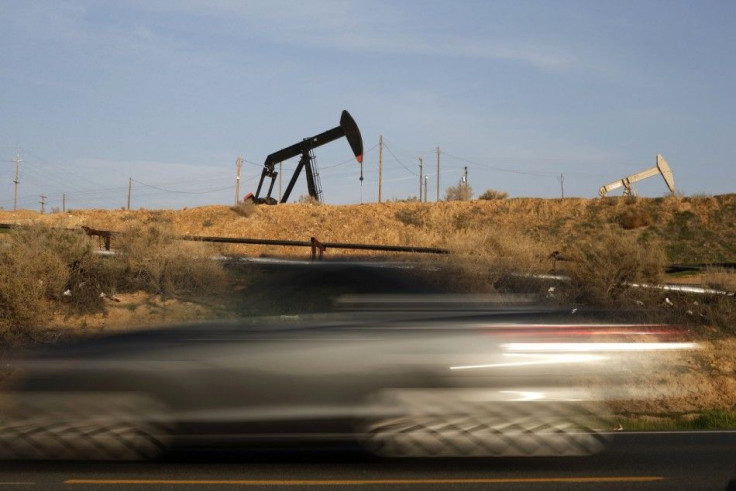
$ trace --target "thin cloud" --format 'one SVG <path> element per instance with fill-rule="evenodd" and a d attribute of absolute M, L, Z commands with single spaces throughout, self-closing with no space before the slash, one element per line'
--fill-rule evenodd
<path fill-rule="evenodd" d="M 299 1 L 261 2 L 226 1 L 217 2 L 203 1 L 161 2 L 139 4 L 141 9 L 160 14 L 194 16 L 206 18 L 215 23 L 232 25 L 234 18 L 241 27 L 238 31 L 240 37 L 265 39 L 272 43 L 314 47 L 359 53 L 453 57 L 508 61 L 528 64 L 539 69 L 553 69 L 573 65 L 576 56 L 560 48 L 538 45 L 528 40 L 446 36 L 440 35 L 443 26 L 424 26 L 420 28 L 408 28 L 412 20 L 394 4 L 378 4 L 374 2 L 344 1 L 303 2 Z"/>

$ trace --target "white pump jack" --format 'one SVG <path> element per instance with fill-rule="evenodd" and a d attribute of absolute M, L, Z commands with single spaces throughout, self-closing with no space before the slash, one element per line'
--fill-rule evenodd
<path fill-rule="evenodd" d="M 600 187 L 599 194 L 602 197 L 606 196 L 610 191 L 623 187 L 624 189 L 624 195 L 632 195 L 632 183 L 660 174 L 663 178 L 671 193 L 675 193 L 674 177 L 672 171 L 662 155 L 657 154 L 656 159 L 656 166 L 650 169 L 645 170 L 635 174 L 621 179 Z"/>

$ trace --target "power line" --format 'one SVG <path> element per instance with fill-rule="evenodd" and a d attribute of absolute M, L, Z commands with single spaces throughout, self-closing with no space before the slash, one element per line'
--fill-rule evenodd
<path fill-rule="evenodd" d="M 411 156 L 411 158 L 417 157 L 421 157 L 427 159 L 435 154 L 435 149 L 422 151 L 411 151 L 404 148 L 400 145 L 397 145 L 396 142 L 392 142 L 392 145 L 397 149 L 397 153 L 403 154 L 405 156 Z"/>
<path fill-rule="evenodd" d="M 339 163 L 326 166 L 320 166 L 320 171 L 326 169 L 328 169 L 338 167 L 353 162 L 355 159 L 355 157 L 351 157 Z M 374 146 L 367 150 L 363 152 L 364 157 L 366 155 L 375 149 L 378 145 L 379 144 L 375 144 Z"/>
<path fill-rule="evenodd" d="M 225 187 L 203 191 L 182 191 L 167 189 L 155 185 L 151 185 L 134 179 L 132 181 L 141 185 L 164 192 L 178 194 L 188 194 L 192 195 L 205 194 L 221 191 L 233 189 L 235 188 L 235 185 L 230 185 Z"/>
<path fill-rule="evenodd" d="M 64 194 L 69 198 L 76 203 L 82 203 L 99 204 L 105 207 L 109 202 L 110 195 L 124 195 L 125 191 L 125 186 L 117 186 L 108 188 L 70 193 L 61 193 L 49 195 L 49 201 L 55 201 L 61 199 Z M 136 181 L 149 189 L 136 193 L 140 196 L 149 197 L 173 193 L 176 194 L 189 194 L 193 195 L 210 193 L 222 190 L 232 189 L 234 185 L 198 191 L 174 190 L 165 188 L 158 186 Z M 33 207 L 37 201 L 37 195 L 30 195 L 19 196 L 19 203 L 25 207 Z M 247 182 L 255 178 L 255 176 L 245 180 Z M 0 202 L 4 206 L 10 203 Z"/>
<path fill-rule="evenodd" d="M 72 172 L 65 169 L 61 176 L 44 168 L 43 172 L 46 177 L 50 175 L 56 177 L 56 183 L 73 190 L 80 189 L 82 193 L 75 193 L 78 194 L 98 193 L 96 192 L 106 190 L 100 184 L 84 176 Z M 223 180 L 221 177 L 207 179 L 193 178 L 183 181 L 177 181 L 166 184 L 186 184 L 194 182 L 200 184 L 204 182 Z M 87 182 L 92 185 L 95 189 L 94 191 L 88 191 L 76 186 L 77 182 L 72 183 L 65 178 L 69 176 L 73 177 L 77 181 L 82 180 Z M 31 152 L 26 152 L 35 157 L 38 162 L 30 161 L 27 163 L 34 164 L 42 163 L 47 165 L 52 168 L 57 168 L 59 167 Z M 112 189 L 118 189 L 116 187 Z"/>
<path fill-rule="evenodd" d="M 63 174 L 62 182 L 67 177 L 71 177 L 76 180 L 80 180 L 85 181 L 94 186 L 99 188 L 100 184 L 96 182 L 83 175 L 75 173 L 67 169 L 66 169 Z M 47 165 L 52 168 L 59 168 L 58 164 L 54 164 L 32 152 L 24 149 L 24 152 L 34 158 L 35 160 L 28 161 L 29 164 L 34 165 L 39 164 L 43 164 Z M 45 170 L 45 174 L 49 174 L 49 170 Z"/>
<path fill-rule="evenodd" d="M 416 176 L 402 176 L 404 177 L 400 177 L 389 179 L 383 179 L 383 182 L 386 183 L 403 181 L 414 180 Z M 367 180 L 366 183 L 370 183 L 371 184 L 376 183 L 379 181 L 375 180 Z"/>
<path fill-rule="evenodd" d="M 494 166 L 484 163 L 477 162 L 442 151 L 441 153 L 449 157 L 471 164 L 486 168 L 487 169 L 496 171 L 521 175 L 526 175 L 540 177 L 546 177 L 557 178 L 559 174 L 548 172 L 531 172 L 505 168 Z"/>
<path fill-rule="evenodd" d="M 386 143 L 384 139 L 383 145 L 397 162 L 408 172 L 413 175 L 415 176 L 419 175 L 417 173 L 413 171 L 407 166 L 397 157 Z"/>

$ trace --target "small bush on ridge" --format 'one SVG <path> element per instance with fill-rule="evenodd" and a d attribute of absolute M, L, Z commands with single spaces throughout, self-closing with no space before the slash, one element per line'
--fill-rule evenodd
<path fill-rule="evenodd" d="M 468 184 L 460 183 L 457 185 L 448 187 L 445 192 L 445 201 L 471 201 L 473 194 L 472 188 Z"/>
<path fill-rule="evenodd" d="M 239 215 L 246 217 L 248 217 L 255 213 L 257 209 L 257 205 L 250 199 L 246 199 L 248 200 L 241 201 L 235 206 L 229 208 L 234 211 Z"/>
<path fill-rule="evenodd" d="M 489 189 L 479 196 L 479 200 L 500 200 L 508 198 L 508 193 L 492 189 Z"/>

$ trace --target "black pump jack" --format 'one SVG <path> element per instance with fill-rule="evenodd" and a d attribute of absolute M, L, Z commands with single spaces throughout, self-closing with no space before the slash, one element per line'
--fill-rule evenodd
<path fill-rule="evenodd" d="M 271 196 L 278 172 L 274 170 L 276 164 L 302 154 L 299 163 L 281 199 L 280 203 L 285 203 L 288 199 L 299 175 L 303 168 L 305 171 L 309 196 L 319 201 L 311 151 L 316 148 L 345 136 L 358 162 L 362 164 L 363 150 L 363 143 L 361 135 L 356 123 L 347 111 L 343 109 L 339 126 L 297 143 L 273 153 L 266 158 L 258 187 L 255 195 L 248 194 L 244 199 L 249 199 L 258 204 L 276 204 L 277 200 Z M 271 179 L 266 197 L 260 196 L 264 181 L 267 176 Z"/>

